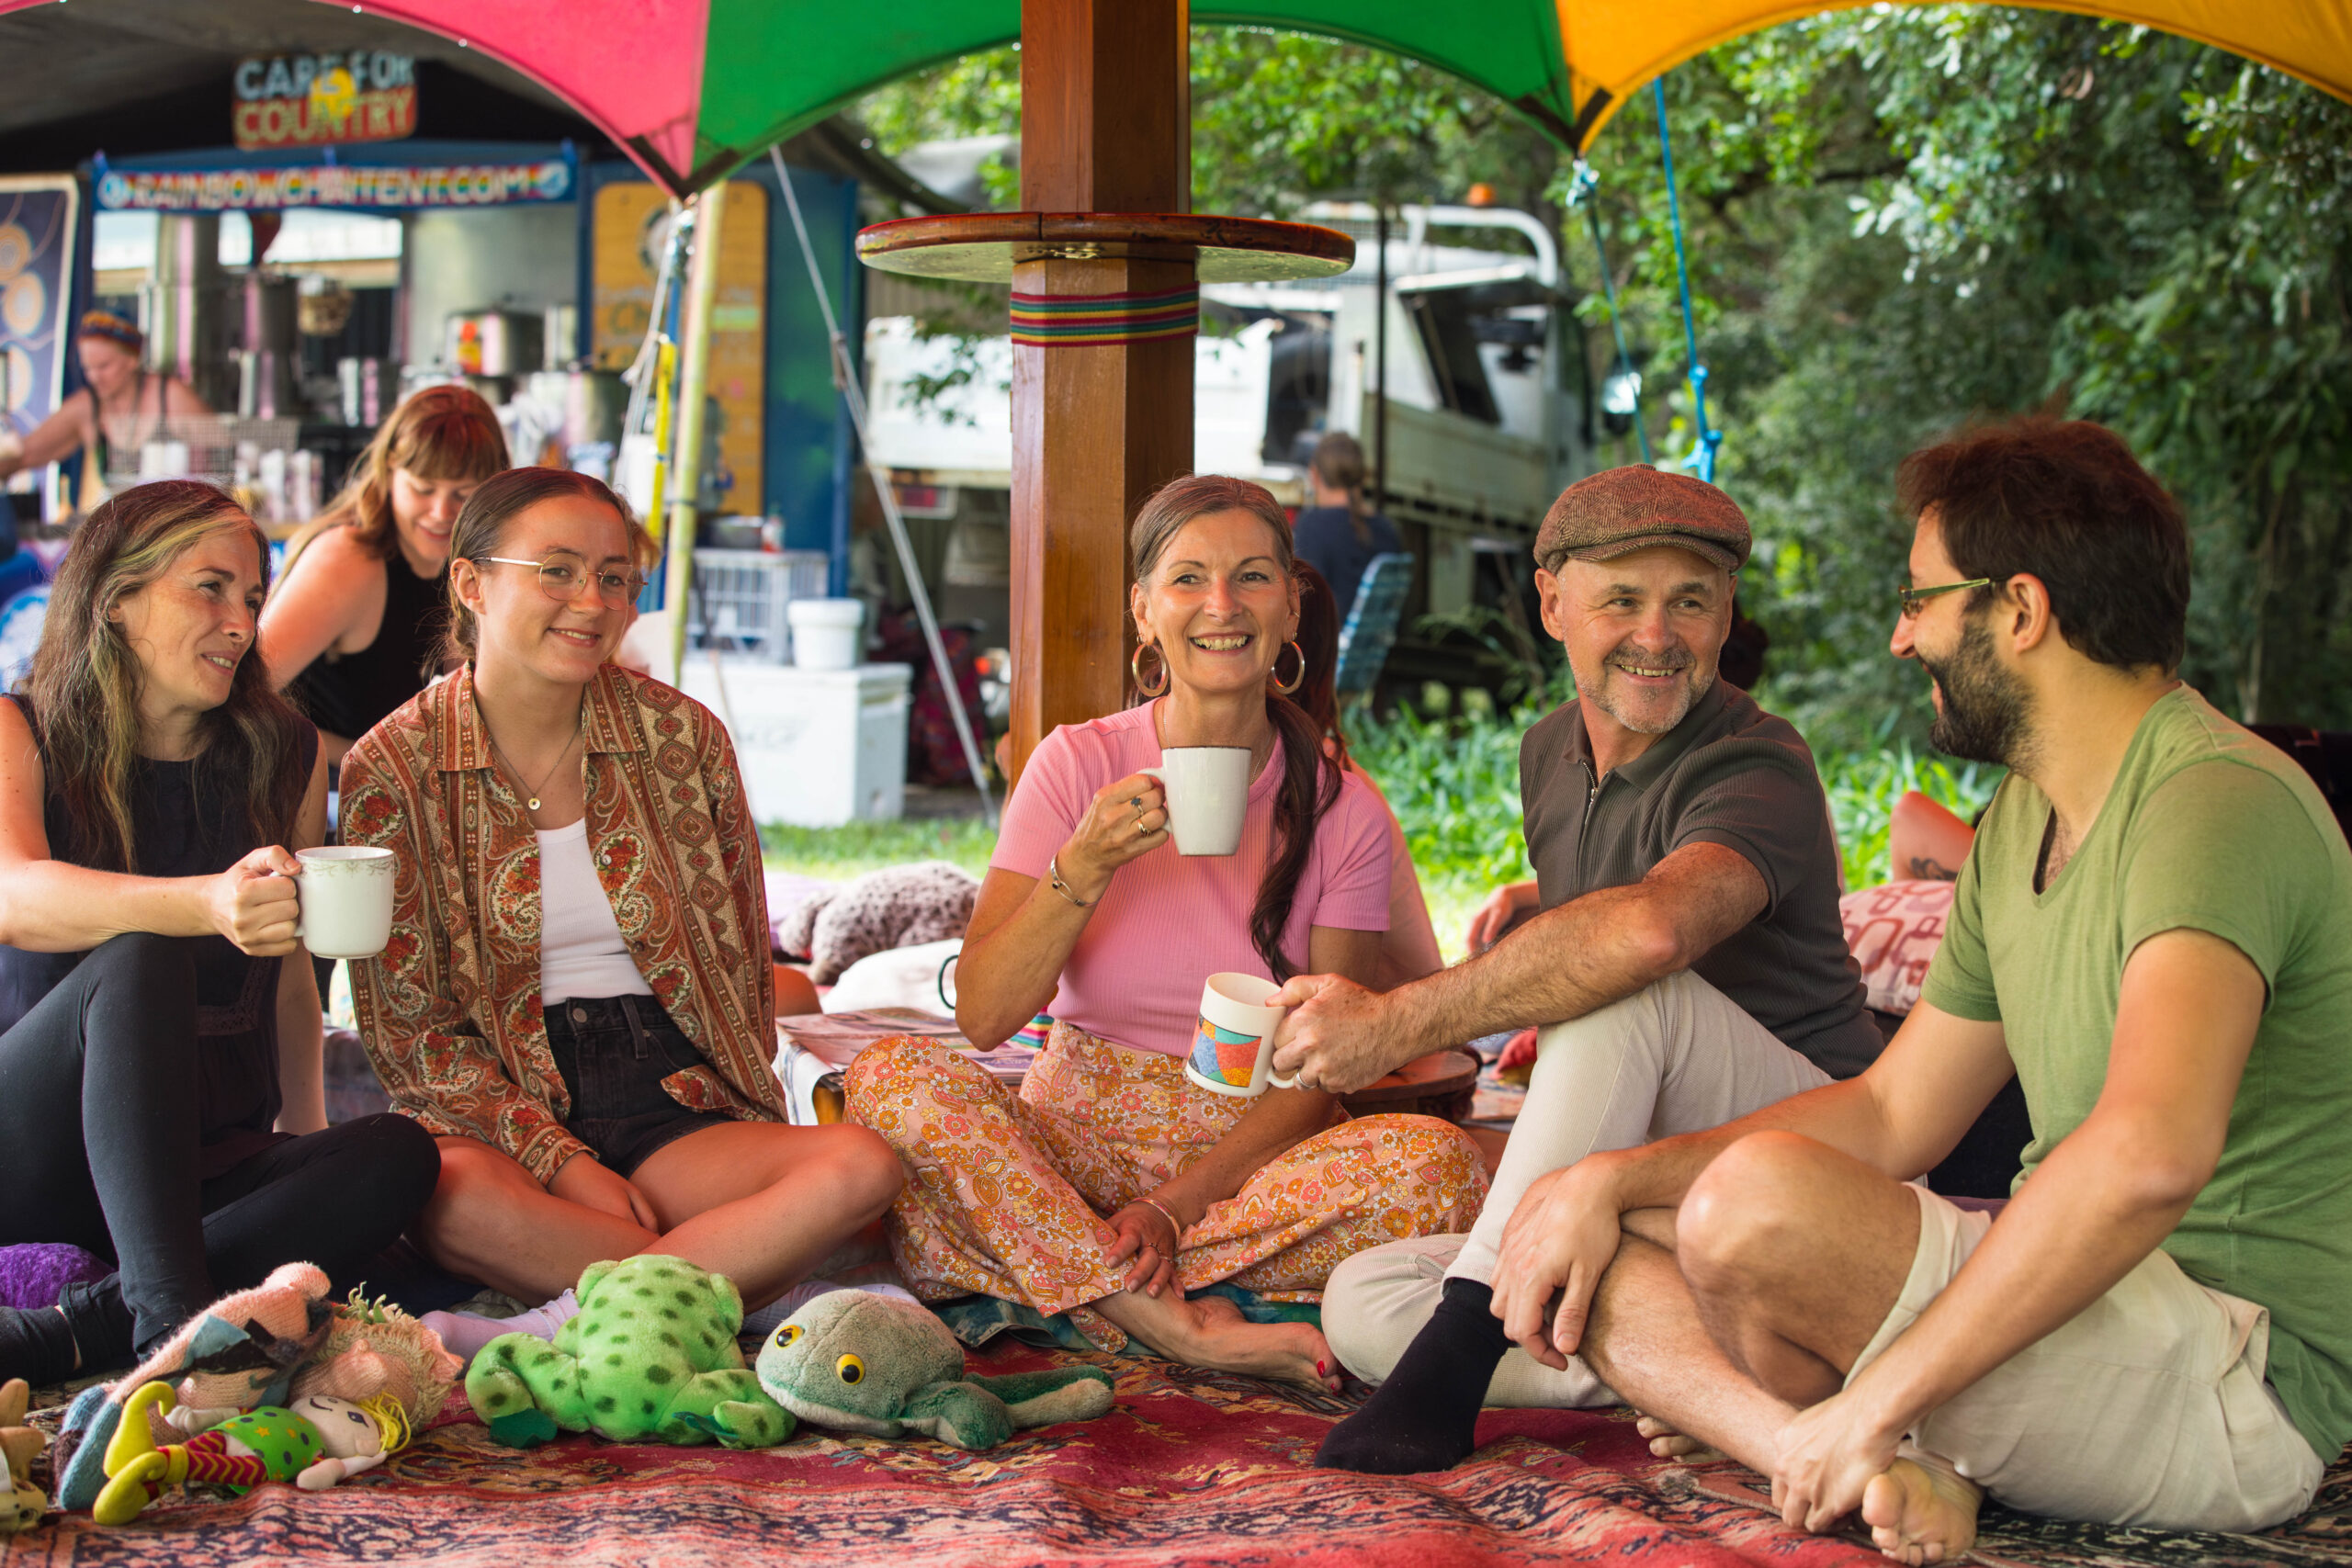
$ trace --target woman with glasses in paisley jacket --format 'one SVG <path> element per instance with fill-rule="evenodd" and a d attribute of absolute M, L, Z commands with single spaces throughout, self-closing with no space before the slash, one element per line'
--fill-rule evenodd
<path fill-rule="evenodd" d="M 520 468 L 486 480 L 459 513 L 451 544 L 452 655 L 462 666 L 368 732 L 342 764 L 343 840 L 392 849 L 398 858 L 391 942 L 381 956 L 353 966 L 362 1036 L 393 1103 L 440 1138 L 443 1177 L 416 1229 L 424 1248 L 443 1266 L 528 1302 L 558 1296 L 590 1262 L 658 1250 L 733 1278 L 748 1308 L 770 1303 L 889 1205 L 900 1184 L 899 1161 L 877 1135 L 856 1127 L 789 1127 L 773 1071 L 774 994 L 760 852 L 727 733 L 708 710 L 673 688 L 610 662 L 635 612 L 650 541 L 602 482 L 567 470 Z M 567 1312 L 555 1303 L 545 1319 L 493 1325 L 550 1331 Z"/>

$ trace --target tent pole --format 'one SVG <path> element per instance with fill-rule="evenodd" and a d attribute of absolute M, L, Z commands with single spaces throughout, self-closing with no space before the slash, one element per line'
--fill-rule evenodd
<path fill-rule="evenodd" d="M 1388 461 L 1387 351 L 1388 342 L 1388 244 L 1389 231 L 1388 205 L 1384 195 L 1376 199 L 1376 266 L 1375 271 L 1374 388 L 1374 471 L 1372 510 L 1380 513 L 1385 506 Z"/>
<path fill-rule="evenodd" d="M 726 184 L 723 180 L 699 194 L 691 209 L 693 224 L 683 328 L 681 384 L 666 525 L 667 605 L 670 612 L 671 682 L 682 682 L 707 415 L 712 310 L 715 298 Z"/>
<path fill-rule="evenodd" d="M 1055 727 L 1118 712 L 1126 701 L 1133 626 L 1128 609 L 1126 525 L 1151 492 L 1193 467 L 1194 338 L 1182 337 L 1082 344 L 1016 344 L 1013 349 L 1012 516 L 1012 775 Z M 1023 0 L 1021 207 L 1037 213 L 1182 214 L 1192 208 L 1187 112 L 1189 0 Z M 1013 292 L 1036 297 L 1160 296 L 1198 286 L 1191 256 L 1128 254 L 1128 246 L 1036 247 L 1013 260 Z"/>

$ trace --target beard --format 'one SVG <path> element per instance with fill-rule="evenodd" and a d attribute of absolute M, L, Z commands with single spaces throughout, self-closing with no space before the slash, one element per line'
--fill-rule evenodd
<path fill-rule="evenodd" d="M 1630 645 L 1619 645 L 1603 660 L 1601 679 L 1592 683 L 1594 705 L 1626 729 L 1636 734 L 1663 735 L 1677 728 L 1698 700 L 1711 689 L 1717 672 L 1713 665 L 1703 666 L 1686 644 L 1678 643 L 1656 656 Z M 1690 678 L 1663 708 L 1644 708 L 1645 698 L 1655 700 L 1651 694 L 1611 688 L 1606 673 L 1611 664 L 1621 662 L 1654 669 L 1689 671 Z"/>
<path fill-rule="evenodd" d="M 2021 681 L 2002 668 L 1993 652 L 1989 624 L 1982 618 L 1966 623 L 1960 642 L 1947 660 L 1931 660 L 1921 653 L 1920 661 L 1942 694 L 1941 710 L 1932 725 L 1928 739 L 1935 749 L 1957 759 L 2008 766 L 2018 759 L 2029 733 L 2031 695 Z"/>

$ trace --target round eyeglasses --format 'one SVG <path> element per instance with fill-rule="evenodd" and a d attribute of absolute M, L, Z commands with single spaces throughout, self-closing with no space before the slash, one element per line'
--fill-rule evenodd
<path fill-rule="evenodd" d="M 601 601 L 611 607 L 621 608 L 633 604 L 645 586 L 646 577 L 633 570 L 604 568 L 591 571 L 583 558 L 571 553 L 559 551 L 539 561 L 511 558 L 480 558 L 481 564 L 509 564 L 535 569 L 543 593 L 551 600 L 564 604 L 574 603 L 592 581 Z"/>

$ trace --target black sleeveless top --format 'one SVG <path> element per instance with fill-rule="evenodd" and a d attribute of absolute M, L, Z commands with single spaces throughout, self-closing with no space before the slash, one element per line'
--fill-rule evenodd
<path fill-rule="evenodd" d="M 447 570 L 429 579 L 417 577 L 397 548 L 385 561 L 387 586 L 384 612 L 378 634 L 368 648 L 345 655 L 323 654 L 297 675 L 286 687 L 286 695 L 322 730 L 354 741 L 423 690 L 427 682 L 424 668 L 439 646 L 446 621 Z"/>
<path fill-rule="evenodd" d="M 281 959 L 251 957 L 217 934 L 186 940 L 194 944 L 198 1008 L 199 1177 L 218 1176 L 282 1138 L 271 1129 L 283 1105 L 278 1083 L 276 990 Z M 146 759 L 134 776 L 132 817 L 139 874 L 171 877 L 218 874 L 258 846 L 245 822 L 242 801 L 217 786 L 198 795 L 195 762 Z M 12 1027 L 78 964 L 84 953 L 35 953 L 0 944 L 0 1032 Z M 43 754 L 45 783 L 44 824 L 52 857 L 73 863 L 89 863 L 78 848 L 29 699 L 12 694 Z M 298 755 L 306 780 L 316 761 L 317 733 L 305 724 Z"/>

